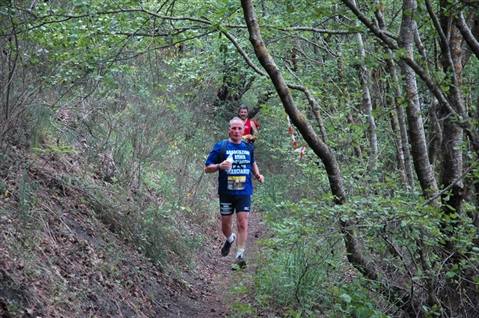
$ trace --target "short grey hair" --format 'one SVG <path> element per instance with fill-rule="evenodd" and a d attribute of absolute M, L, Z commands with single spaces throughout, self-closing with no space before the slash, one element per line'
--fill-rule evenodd
<path fill-rule="evenodd" d="M 244 128 L 244 122 L 241 118 L 237 117 L 234 117 L 234 118 L 230 120 L 229 125 L 229 127 L 231 127 L 233 122 L 237 121 L 242 123 Z"/>

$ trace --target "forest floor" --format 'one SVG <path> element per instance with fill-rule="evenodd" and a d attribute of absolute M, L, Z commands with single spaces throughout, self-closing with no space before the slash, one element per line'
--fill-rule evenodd
<path fill-rule="evenodd" d="M 115 317 L 186 317 L 190 318 L 239 317 L 279 317 L 274 314 L 252 307 L 256 304 L 251 287 L 254 273 L 262 259 L 258 241 L 267 236 L 266 228 L 261 219 L 262 213 L 250 212 L 248 238 L 245 255 L 248 265 L 245 270 L 233 271 L 232 266 L 235 259 L 235 243 L 228 257 L 221 257 L 220 249 L 225 237 L 221 234 L 219 212 L 214 223 L 208 222 L 202 230 L 209 239 L 197 252 L 192 265 L 172 271 L 165 272 L 147 259 L 131 244 L 123 239 L 112 225 L 99 219 L 102 214 L 93 214 L 86 202 L 91 199 L 82 188 L 72 183 L 65 183 L 61 177 L 74 169 L 54 157 L 32 157 L 20 153 L 4 157 L 0 164 L 0 176 L 2 195 L 0 199 L 0 317 L 48 317 L 52 318 Z M 15 163 L 28 160 L 32 163 L 26 169 Z M 30 210 L 22 209 L 22 202 L 32 203 Z M 34 187 L 25 188 L 27 178 Z M 21 186 L 27 190 L 28 196 L 23 195 Z"/>
<path fill-rule="evenodd" d="M 232 265 L 235 259 L 235 244 L 233 244 L 230 254 L 226 257 L 221 256 L 220 249 L 225 239 L 221 233 L 219 216 L 217 223 L 217 228 L 212 230 L 211 236 L 215 239 L 211 244 L 196 256 L 196 276 L 193 280 L 192 292 L 197 295 L 199 310 L 195 312 L 190 311 L 187 306 L 180 308 L 179 317 L 191 317 L 206 318 L 239 316 L 240 317 L 248 317 L 247 312 L 254 304 L 254 297 L 248 287 L 253 283 L 252 276 L 261 258 L 261 252 L 257 242 L 266 236 L 266 230 L 264 225 L 261 221 L 261 213 L 251 212 L 249 219 L 248 239 L 245 254 L 245 258 L 248 263 L 247 269 L 239 270 L 232 270 Z M 245 290 L 244 288 L 250 292 L 247 293 L 239 292 L 240 289 Z M 254 316 L 260 317 L 266 313 L 260 314 L 256 313 Z"/>

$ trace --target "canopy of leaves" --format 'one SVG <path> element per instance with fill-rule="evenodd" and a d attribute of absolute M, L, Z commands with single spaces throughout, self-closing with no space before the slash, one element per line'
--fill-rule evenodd
<path fill-rule="evenodd" d="M 174 254 L 176 259 L 184 259 L 193 250 L 174 240 L 213 216 L 200 211 L 216 211 L 214 176 L 203 176 L 204 159 L 215 142 L 225 137 L 227 123 L 241 103 L 249 105 L 261 126 L 256 145 L 258 162 L 267 182 L 255 190 L 254 207 L 264 215 L 272 236 L 261 244 L 265 254 L 264 265 L 256 274 L 254 287 L 259 307 L 287 308 L 285 316 L 408 316 L 477 317 L 478 251 L 477 178 L 477 121 L 479 66 L 478 55 L 455 28 L 442 29 L 437 26 L 456 26 L 461 13 L 477 43 L 477 3 L 465 1 L 427 1 L 418 3 L 414 10 L 404 9 L 416 1 L 255 1 L 254 5 L 265 48 L 291 92 L 296 107 L 337 160 L 347 198 L 338 206 L 331 192 L 331 178 L 322 159 L 308 147 L 302 160 L 292 145 L 292 136 L 300 147 L 312 136 L 300 136 L 300 124 L 289 131 L 285 112 L 268 75 L 260 64 L 251 41 L 241 1 L 127 1 L 68 1 L 53 0 L 47 1 L 12 1 L 0 5 L 1 77 L 0 154 L 6 156 L 11 149 L 29 149 L 43 156 L 65 157 L 81 153 L 81 176 L 77 182 L 86 189 L 102 189 L 102 218 L 162 268 L 168 268 L 163 256 Z M 412 16 L 415 23 L 413 49 L 409 51 L 401 41 L 405 17 Z M 428 148 L 425 153 L 416 153 L 415 130 L 408 129 L 414 119 L 423 127 Z M 423 168 L 416 163 L 427 158 L 437 189 L 421 189 Z M 348 233 L 353 233 L 365 263 L 359 264 L 343 244 Z M 371 157 L 369 117 L 374 116 L 378 141 L 378 157 Z M 371 94 L 372 114 L 365 112 L 362 71 L 367 71 L 367 85 Z M 11 204 L 5 210 L 35 211 L 33 201 L 27 205 Z M 416 169 L 407 182 L 405 162 Z M 411 82 L 418 84 L 414 96 L 407 94 Z M 2 192 L 20 191 L 1 182 Z M 376 280 L 366 274 L 364 268 L 375 268 Z M 127 192 L 129 200 L 113 199 L 112 207 L 105 203 L 111 198 L 120 198 Z M 418 98 L 417 112 L 409 112 L 413 99 Z M 103 183 L 94 187 L 86 181 L 93 177 Z M 112 212 L 118 210 L 129 216 L 122 219 Z M 195 221 L 178 213 L 185 210 Z M 400 124 L 409 135 L 401 134 Z"/>

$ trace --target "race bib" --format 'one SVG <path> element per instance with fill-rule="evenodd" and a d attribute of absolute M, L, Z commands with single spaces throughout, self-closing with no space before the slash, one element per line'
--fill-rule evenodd
<path fill-rule="evenodd" d="M 245 188 L 246 176 L 228 176 L 227 187 L 228 190 L 244 190 Z"/>

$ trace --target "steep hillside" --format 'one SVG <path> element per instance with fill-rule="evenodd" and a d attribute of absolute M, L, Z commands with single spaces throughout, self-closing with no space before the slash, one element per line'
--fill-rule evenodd
<path fill-rule="evenodd" d="M 0 163 L 0 187 L 1 191 L 0 212 L 0 317 L 221 317 L 225 317 L 238 309 L 244 316 L 255 301 L 246 293 L 237 291 L 251 283 L 251 274 L 257 266 L 258 252 L 257 241 L 266 235 L 260 214 L 252 213 L 250 218 L 249 239 L 247 249 L 249 268 L 241 273 L 230 271 L 234 256 L 222 257 L 219 252 L 223 239 L 218 216 L 203 221 L 198 228 L 192 221 L 188 233 L 173 239 L 185 241 L 188 235 L 202 242 L 193 252 L 178 255 L 170 246 L 172 242 L 164 242 L 163 248 L 168 259 L 156 262 L 141 252 L 125 228 L 121 229 L 134 205 L 141 205 L 126 194 L 126 201 L 109 205 L 102 197 L 111 185 L 94 174 L 87 177 L 81 163 L 84 159 L 72 153 L 53 154 L 48 152 L 32 153 L 13 149 L 3 154 Z M 109 200 L 122 200 L 111 190 Z M 115 206 L 122 206 L 125 211 L 110 211 Z M 124 202 L 130 202 L 131 206 L 124 206 Z"/>
<path fill-rule="evenodd" d="M 168 251 L 170 258 L 161 264 L 152 262 L 129 241 L 114 218 L 127 218 L 128 211 L 108 211 L 109 207 L 95 196 L 94 186 L 108 188 L 104 181 L 93 178 L 87 181 L 79 174 L 83 172 L 74 156 L 45 153 L 37 154 L 23 153 L 13 149 L 0 160 L 0 185 L 2 197 L 0 203 L 0 317 L 201 317 L 205 311 L 203 301 L 210 294 L 202 287 L 211 283 L 213 276 L 197 272 L 198 268 L 188 267 L 188 262 L 180 262 L 179 259 L 191 255 L 175 255 L 173 251 Z M 203 244 L 206 249 L 215 248 L 219 241 Z M 209 257 L 200 257 L 199 261 L 212 262 Z M 205 230 L 212 226 L 205 224 Z M 210 228 L 214 236 L 215 230 Z"/>

